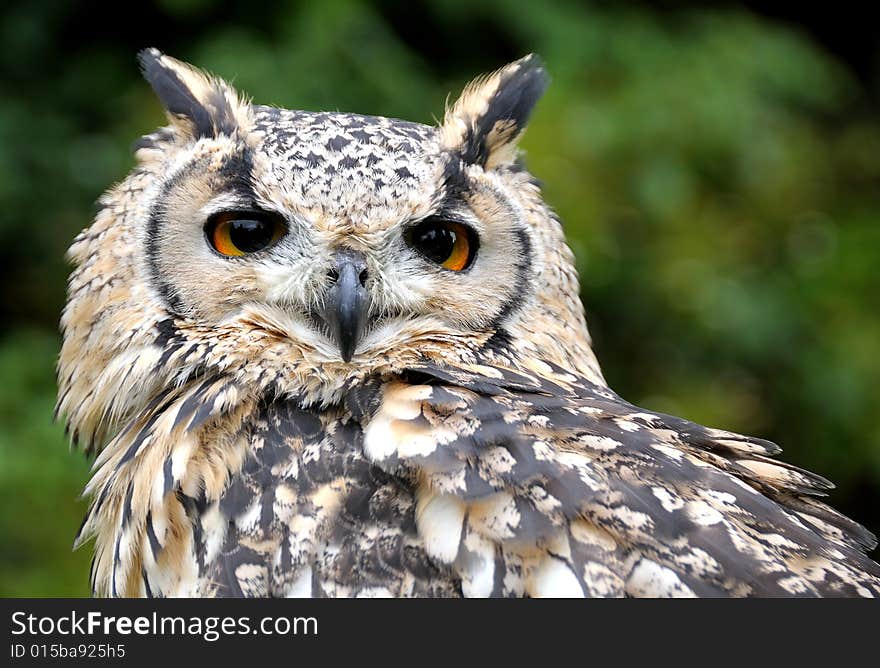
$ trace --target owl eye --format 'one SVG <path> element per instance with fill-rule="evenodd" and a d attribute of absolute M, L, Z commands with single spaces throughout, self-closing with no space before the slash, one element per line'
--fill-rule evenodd
<path fill-rule="evenodd" d="M 426 258 L 447 269 L 454 271 L 461 271 L 469 267 L 475 257 L 478 244 L 476 235 L 472 229 L 461 223 L 435 218 L 431 218 L 420 223 L 409 230 L 405 237 L 408 244 Z"/>
<path fill-rule="evenodd" d="M 224 256 L 233 257 L 241 256 L 259 251 L 278 241 L 284 234 L 286 230 L 285 224 L 279 216 L 265 212 L 249 211 L 233 211 L 214 214 L 209 218 L 205 228 L 208 241 L 215 250 Z"/>

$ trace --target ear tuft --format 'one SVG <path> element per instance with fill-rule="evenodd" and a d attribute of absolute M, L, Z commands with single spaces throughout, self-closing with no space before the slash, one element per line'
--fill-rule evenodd
<path fill-rule="evenodd" d="M 477 78 L 466 87 L 454 105 L 447 110 L 441 129 L 441 141 L 445 149 L 459 152 L 466 163 L 480 165 L 487 169 L 513 162 L 516 156 L 516 144 L 525 128 L 535 104 L 547 87 L 549 79 L 539 57 L 531 54 L 490 74 Z"/>
<path fill-rule="evenodd" d="M 194 67 L 163 54 L 158 49 L 150 48 L 139 52 L 138 57 L 144 77 L 151 86 L 165 108 L 171 121 L 194 138 L 213 137 L 223 134 L 232 136 L 239 128 L 249 125 L 250 116 L 249 105 L 240 99 L 234 89 L 221 79 L 213 77 Z"/>

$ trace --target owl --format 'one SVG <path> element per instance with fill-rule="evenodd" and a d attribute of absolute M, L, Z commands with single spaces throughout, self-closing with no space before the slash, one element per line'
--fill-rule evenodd
<path fill-rule="evenodd" d="M 871 533 L 822 502 L 830 482 L 778 460 L 775 444 L 636 407 L 609 390 L 592 350 L 573 260 L 559 222 L 517 154 L 517 142 L 548 80 L 540 61 L 531 55 L 471 82 L 436 127 L 358 114 L 296 111 L 252 104 L 220 79 L 150 48 L 139 55 L 143 73 L 167 112 L 169 124 L 136 143 L 137 167 L 102 197 L 95 221 L 72 242 L 68 300 L 63 313 L 57 408 L 74 442 L 96 458 L 85 492 L 91 502 L 76 542 L 95 540 L 90 582 L 97 596 L 572 597 L 880 596 L 880 567 L 865 555 L 877 543 Z"/>

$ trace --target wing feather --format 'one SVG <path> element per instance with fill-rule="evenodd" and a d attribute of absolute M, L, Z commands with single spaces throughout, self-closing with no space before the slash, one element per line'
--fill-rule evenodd
<path fill-rule="evenodd" d="M 422 365 L 393 380 L 364 385 L 351 395 L 351 408 L 364 422 L 364 448 L 370 460 L 388 472 L 418 478 L 417 503 L 450 511 L 449 516 L 420 523 L 419 528 L 433 558 L 454 568 L 472 594 L 687 596 L 815 596 L 880 595 L 880 568 L 863 553 L 877 543 L 869 532 L 816 499 L 833 487 L 826 479 L 772 458 L 780 449 L 768 441 L 719 430 L 633 406 L 609 390 L 547 363 L 532 364 L 528 371 L 484 364 L 456 368 Z M 489 588 L 490 570 L 508 573 Z"/>

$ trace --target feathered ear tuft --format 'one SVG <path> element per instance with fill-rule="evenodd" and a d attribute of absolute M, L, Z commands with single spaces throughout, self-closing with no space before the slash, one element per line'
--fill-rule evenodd
<path fill-rule="evenodd" d="M 466 163 L 480 165 L 487 169 L 510 163 L 515 159 L 517 142 L 525 128 L 532 109 L 547 87 L 549 80 L 540 58 L 531 54 L 490 74 L 477 78 L 466 87 L 454 105 L 448 109 L 441 127 L 441 140 L 445 149 L 459 152 Z"/>
<path fill-rule="evenodd" d="M 213 137 L 223 134 L 232 136 L 239 128 L 247 129 L 250 124 L 250 109 L 231 86 L 221 79 L 211 76 L 192 66 L 165 55 L 154 47 L 140 52 L 138 56 L 144 77 L 151 86 L 165 108 L 172 123 L 194 138 Z"/>

